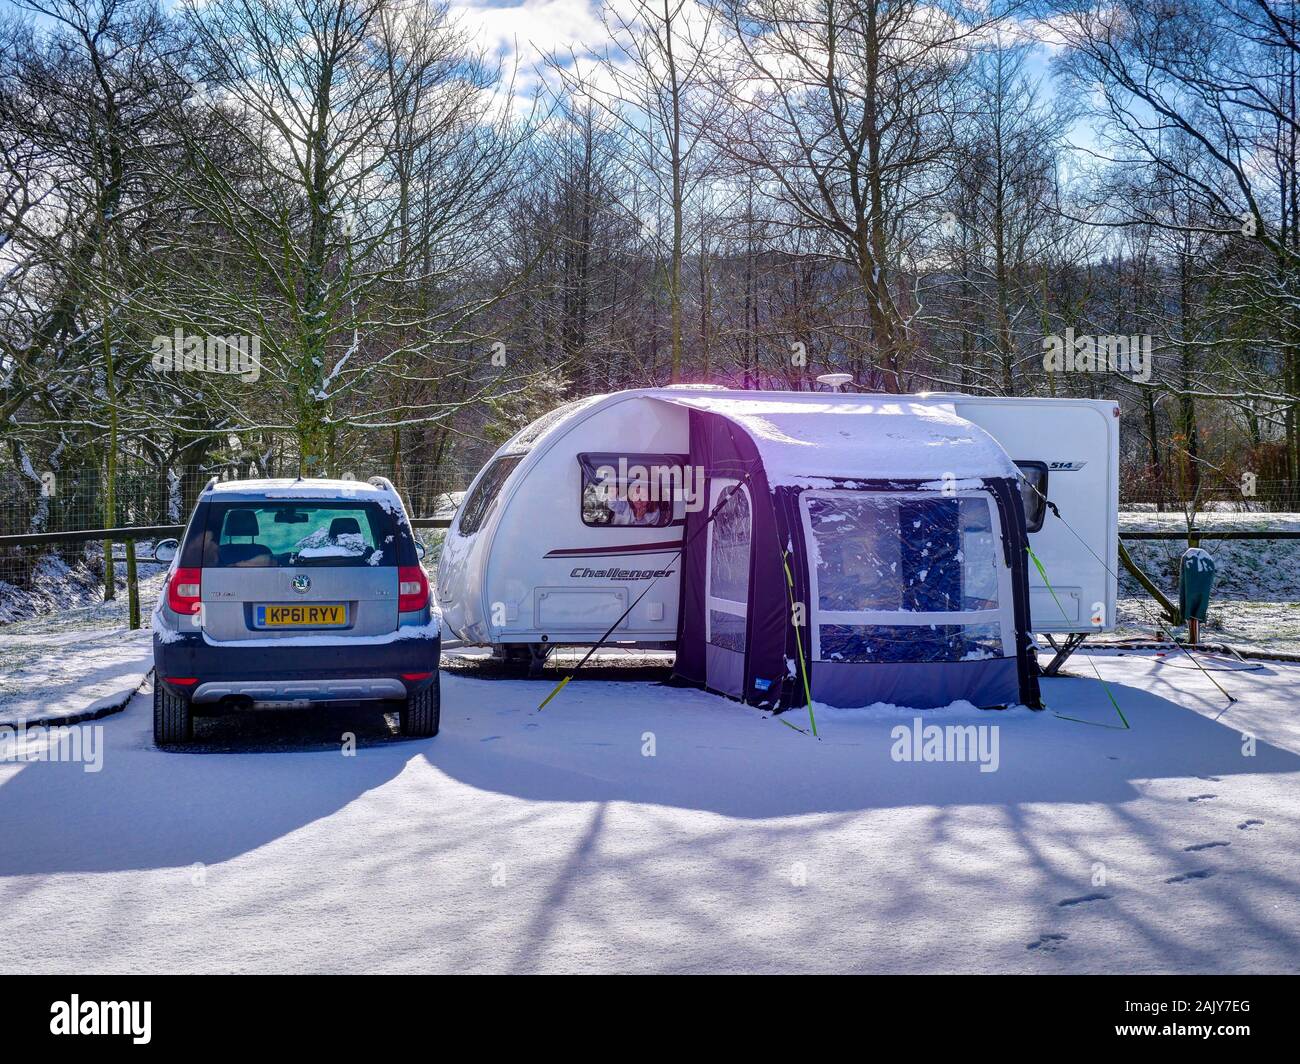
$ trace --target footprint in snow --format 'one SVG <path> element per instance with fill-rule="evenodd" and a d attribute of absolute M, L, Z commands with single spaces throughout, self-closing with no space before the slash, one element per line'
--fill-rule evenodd
<path fill-rule="evenodd" d="M 1048 933 L 1040 935 L 1039 939 L 1026 945 L 1026 950 L 1041 950 L 1045 952 L 1055 952 L 1064 941 L 1068 939 L 1068 935 Z"/>
<path fill-rule="evenodd" d="M 480 739 L 481 742 L 487 742 L 495 740 L 502 738 L 500 735 L 491 735 Z"/>
<path fill-rule="evenodd" d="M 1217 798 L 1217 794 L 1203 794 L 1192 796 L 1187 798 L 1187 801 L 1191 803 L 1195 803 L 1212 799 Z"/>
<path fill-rule="evenodd" d="M 1184 852 L 1196 852 L 1209 849 L 1221 847 L 1226 847 L 1231 844 L 1226 841 L 1211 841 L 1202 843 L 1190 845 L 1184 848 Z"/>
<path fill-rule="evenodd" d="M 1094 893 L 1086 895 L 1072 898 L 1064 899 L 1058 902 L 1058 907 L 1068 907 L 1095 901 L 1108 900 L 1112 896 L 1106 893 Z"/>
<path fill-rule="evenodd" d="M 1199 869 L 1168 878 L 1164 881 L 1169 884 L 1188 882 L 1190 881 L 1208 879 L 1214 875 L 1215 871 L 1211 869 Z"/>
<path fill-rule="evenodd" d="M 1258 819 L 1247 819 L 1247 820 L 1237 825 L 1239 830 L 1248 830 L 1253 827 L 1263 825 L 1265 821 Z"/>
<path fill-rule="evenodd" d="M 1206 775 L 1208 776 L 1197 776 L 1196 778 L 1206 781 L 1213 782 L 1220 782 L 1223 780 L 1219 777 L 1213 776 Z"/>

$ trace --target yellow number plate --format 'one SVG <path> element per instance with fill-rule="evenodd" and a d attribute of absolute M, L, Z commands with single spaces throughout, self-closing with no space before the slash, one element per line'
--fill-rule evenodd
<path fill-rule="evenodd" d="M 342 627 L 346 625 L 346 607 L 342 604 L 315 604 L 313 605 L 257 605 L 256 610 L 256 620 L 258 627 Z"/>

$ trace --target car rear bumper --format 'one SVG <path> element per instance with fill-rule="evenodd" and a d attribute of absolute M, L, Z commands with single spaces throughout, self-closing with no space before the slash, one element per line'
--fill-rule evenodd
<path fill-rule="evenodd" d="M 378 643 L 341 640 L 312 645 L 238 647 L 208 643 L 201 634 L 179 636 L 165 642 L 154 636 L 154 658 L 158 678 L 166 687 L 198 703 L 215 703 L 227 698 L 248 698 L 254 701 L 321 702 L 404 698 L 436 682 L 439 668 L 440 638 L 436 633 Z"/>

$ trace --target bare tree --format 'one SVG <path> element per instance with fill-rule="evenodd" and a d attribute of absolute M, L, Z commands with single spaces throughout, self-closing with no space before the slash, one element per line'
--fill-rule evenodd
<path fill-rule="evenodd" d="M 491 240 L 484 222 L 501 187 L 515 143 L 515 115 L 488 94 L 498 83 L 498 72 L 477 58 L 444 9 L 387 0 L 217 0 L 187 7 L 186 21 L 200 48 L 192 77 L 202 88 L 188 106 L 204 110 L 221 134 L 194 135 L 194 120 L 178 121 L 197 180 L 178 187 L 225 234 L 251 282 L 238 290 L 223 280 L 202 293 L 226 321 L 261 336 L 265 375 L 281 390 L 291 421 L 249 427 L 293 430 L 304 472 L 333 467 L 341 433 L 351 429 L 394 429 L 431 422 L 447 413 L 408 389 L 390 395 L 383 382 L 429 380 L 448 372 L 435 358 L 493 295 L 452 296 L 450 281 L 484 260 Z"/>
<path fill-rule="evenodd" d="M 729 106 L 729 119 L 717 137 L 718 146 L 738 163 L 763 174 L 762 193 L 790 206 L 787 226 L 822 230 L 833 239 L 838 256 L 855 270 L 868 326 L 868 344 L 886 387 L 902 391 L 908 383 L 909 358 L 916 342 L 912 328 L 915 304 L 905 273 L 918 234 L 930 223 L 946 187 L 941 166 L 954 147 L 953 116 L 959 75 L 967 66 L 975 29 L 961 4 L 924 5 L 914 0 L 820 0 L 810 5 L 797 0 L 719 0 L 718 7 L 728 26 L 730 63 L 720 69 L 715 86 Z"/>
<path fill-rule="evenodd" d="M 1024 392 L 1029 384 L 1026 373 L 1041 358 L 1042 269 L 1065 234 L 1059 217 L 1057 175 L 1073 110 L 1048 98 L 1026 72 L 1029 45 L 1009 41 L 999 30 L 975 58 L 963 83 L 954 148 L 948 164 L 951 176 L 945 211 L 933 231 L 938 237 L 934 299 L 927 299 L 926 321 L 956 330 L 960 338 L 959 374 L 955 380 L 945 359 L 936 361 L 936 383 L 1008 395 Z"/>
<path fill-rule="evenodd" d="M 1286 436 L 1288 473 L 1293 484 L 1300 484 L 1300 231 L 1297 227 L 1297 139 L 1300 132 L 1296 85 L 1300 25 L 1294 7 L 1261 0 L 1125 0 L 1105 7 L 1073 9 L 1058 23 L 1070 48 L 1063 69 L 1073 83 L 1097 93 L 1114 155 L 1129 163 L 1136 157 L 1153 170 L 1152 186 L 1172 189 L 1179 206 L 1170 211 L 1168 196 L 1140 197 L 1122 205 L 1118 224 L 1144 224 L 1195 240 L 1184 252 L 1211 253 L 1218 282 L 1233 290 L 1233 308 L 1254 304 L 1256 320 L 1273 320 L 1281 373 L 1262 380 L 1256 359 L 1203 359 L 1175 385 L 1183 399 L 1185 425 L 1194 421 L 1190 397 L 1218 398 L 1278 424 Z M 1213 342 L 1228 351 L 1237 341 L 1226 335 Z"/>
<path fill-rule="evenodd" d="M 654 227 L 666 251 L 665 286 L 669 312 L 669 378 L 676 383 L 683 373 L 684 285 L 688 204 L 707 173 L 702 146 L 704 128 L 708 121 L 699 92 L 707 77 L 712 29 L 712 12 L 692 0 L 632 0 L 626 5 L 609 5 L 601 13 L 610 41 L 598 55 L 595 67 L 572 52 L 565 61 L 553 56 L 549 64 L 565 91 L 589 101 L 612 119 L 623 141 L 623 162 L 653 184 L 655 212 L 667 213 L 666 226 L 656 217 Z"/>

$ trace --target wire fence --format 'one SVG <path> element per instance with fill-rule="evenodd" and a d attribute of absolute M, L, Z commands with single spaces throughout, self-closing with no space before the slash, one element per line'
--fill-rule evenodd
<path fill-rule="evenodd" d="M 48 471 L 0 465 L 0 536 L 25 536 L 106 528 L 185 524 L 202 488 L 214 475 L 222 479 L 245 479 L 256 474 L 248 470 L 151 467 L 133 463 L 118 467 L 112 480 L 111 505 L 108 479 L 101 463 Z M 96 541 L 0 547 L 0 624 L 72 606 L 103 602 L 106 588 L 103 544 Z M 1256 513 L 1268 524 L 1267 514 L 1300 513 L 1300 491 L 1288 480 L 1258 480 L 1246 495 L 1238 483 L 1201 484 L 1193 501 L 1137 487 L 1121 493 L 1121 510 L 1151 513 L 1156 526 L 1185 524 L 1189 514 L 1197 527 L 1211 529 Z M 388 477 L 399 489 L 413 518 L 450 518 L 473 476 L 431 464 L 405 463 L 397 468 L 369 467 L 348 470 L 343 476 L 360 481 L 379 474 Z M 419 529 L 418 536 L 435 560 L 445 533 L 440 529 Z M 123 544 L 115 547 L 116 590 L 125 586 L 126 576 Z M 148 541 L 138 544 L 143 577 L 149 576 L 152 547 Z"/>
<path fill-rule="evenodd" d="M 216 475 L 221 480 L 248 479 L 248 474 L 188 467 L 176 469 L 132 466 L 117 469 L 111 484 L 101 465 L 56 470 L 18 470 L 0 465 L 0 535 L 20 535 L 142 525 L 184 524 L 206 482 Z M 471 478 L 432 466 L 406 465 L 399 468 L 366 468 L 345 474 L 346 478 L 364 480 L 379 474 L 392 480 L 402 494 L 412 517 L 433 517 L 454 508 L 458 496 Z"/>
<path fill-rule="evenodd" d="M 1194 494 L 1153 490 L 1148 487 L 1121 484 L 1120 505 L 1122 510 L 1142 510 L 1196 515 L 1222 513 L 1300 513 L 1300 486 L 1291 481 L 1278 479 L 1243 482 L 1225 481 L 1201 484 Z"/>
<path fill-rule="evenodd" d="M 109 481 L 102 466 L 89 465 L 55 470 L 17 469 L 0 465 L 0 536 L 19 536 L 159 525 L 184 525 L 201 491 L 214 475 L 225 480 L 249 478 L 247 471 L 125 466 L 115 470 L 110 500 Z M 108 592 L 102 542 L 69 542 L 0 547 L 0 624 L 73 605 L 80 606 L 102 600 Z M 360 481 L 376 475 L 389 477 L 402 495 L 412 517 L 451 517 L 469 478 L 434 466 L 417 464 L 391 468 L 360 468 L 345 475 Z M 125 557 L 123 545 L 115 546 L 116 589 L 125 587 Z M 440 530 L 420 530 L 420 538 L 431 551 L 441 546 Z M 141 559 L 152 555 L 150 542 L 138 544 Z"/>
<path fill-rule="evenodd" d="M 0 464 L 0 535 L 22 535 L 103 528 L 185 523 L 203 487 L 214 475 L 224 480 L 249 478 L 248 471 L 150 467 L 131 464 L 117 469 L 111 487 L 101 464 L 49 471 L 21 470 Z M 1140 489 L 1121 490 L 1120 509 L 1212 517 L 1215 513 L 1300 513 L 1300 487 L 1286 480 L 1259 481 L 1248 496 L 1235 484 L 1203 486 L 1194 499 Z M 377 466 L 347 471 L 345 478 L 364 480 L 379 474 L 393 481 L 413 517 L 442 517 L 452 512 L 475 474 L 456 472 L 430 464 L 404 464 L 396 469 Z"/>

